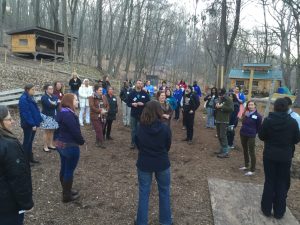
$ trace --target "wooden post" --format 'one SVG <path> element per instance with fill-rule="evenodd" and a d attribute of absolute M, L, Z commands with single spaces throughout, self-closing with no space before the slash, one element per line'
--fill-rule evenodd
<path fill-rule="evenodd" d="M 255 72 L 254 68 L 252 68 L 250 74 L 249 84 L 248 93 L 248 99 L 247 100 L 249 101 L 251 99 L 252 93 L 253 80 L 254 74 L 254 70 Z"/>
<path fill-rule="evenodd" d="M 220 68 L 218 63 L 217 68 L 217 74 L 216 87 L 219 88 L 219 72 Z"/>
<path fill-rule="evenodd" d="M 4 61 L 6 65 L 7 62 L 7 50 L 5 50 L 5 58 Z"/>
<path fill-rule="evenodd" d="M 55 65 L 55 60 L 52 65 L 52 71 L 54 71 Z"/>
<path fill-rule="evenodd" d="M 275 79 L 273 79 L 272 82 L 271 88 L 269 92 L 269 97 L 265 110 L 264 114 L 264 118 L 266 118 L 268 115 L 270 110 L 271 100 L 272 102 L 272 97 L 274 93 L 275 87 Z"/>
<path fill-rule="evenodd" d="M 43 58 L 41 58 L 41 62 L 40 64 L 42 67 L 43 63 Z"/>
<path fill-rule="evenodd" d="M 224 85 L 224 67 L 222 64 L 221 69 L 221 76 L 220 85 L 221 83 L 220 88 L 222 89 Z"/>

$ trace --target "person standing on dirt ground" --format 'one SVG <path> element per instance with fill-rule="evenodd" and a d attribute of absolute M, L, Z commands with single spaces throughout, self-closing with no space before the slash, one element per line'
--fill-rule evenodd
<path fill-rule="evenodd" d="M 286 211 L 286 200 L 290 185 L 290 171 L 295 149 L 295 144 L 299 143 L 300 139 L 300 134 L 297 122 L 288 114 L 288 102 L 283 98 L 278 98 L 274 104 L 274 112 L 270 112 L 269 116 L 265 118 L 258 134 L 259 138 L 264 142 L 263 163 L 264 167 L 265 179 L 261 203 L 261 210 L 265 216 L 270 217 L 273 208 L 274 217 L 277 219 L 281 219 L 284 215 Z"/>
<path fill-rule="evenodd" d="M 106 75 L 103 77 L 102 86 L 105 91 L 102 93 L 106 93 L 104 94 L 106 95 L 108 91 L 108 87 L 112 86 L 111 85 L 109 79 L 110 78 Z"/>
<path fill-rule="evenodd" d="M 113 140 L 113 138 L 111 136 L 111 130 L 113 121 L 116 120 L 116 115 L 118 112 L 118 108 L 117 99 L 115 95 L 114 96 L 114 91 L 113 87 L 107 87 L 107 90 L 108 92 L 106 96 L 109 107 L 107 115 L 106 122 L 104 126 L 103 135 L 106 139 L 107 140 Z"/>
<path fill-rule="evenodd" d="M 77 98 L 79 98 L 79 89 L 81 86 L 82 85 L 82 81 L 81 80 L 76 72 L 73 72 L 72 74 L 72 78 L 70 79 L 69 84 L 71 91 L 71 93 L 76 94 Z"/>
<path fill-rule="evenodd" d="M 104 123 L 106 122 L 106 118 L 109 106 L 105 94 L 104 96 L 102 92 L 103 88 L 97 84 L 94 87 L 94 91 L 93 95 L 89 97 L 89 103 L 91 111 L 91 121 L 96 134 L 96 147 L 102 148 L 105 149 L 104 142 L 103 132 L 104 128 Z"/>
<path fill-rule="evenodd" d="M 170 128 L 161 121 L 163 113 L 159 102 L 155 101 L 146 102 L 146 105 L 142 113 L 140 123 L 135 138 L 137 147 L 139 152 L 137 162 L 136 164 L 137 168 L 139 188 L 139 196 L 137 214 L 135 225 L 141 225 L 148 224 L 148 209 L 149 197 L 151 189 L 152 178 L 153 172 L 154 174 L 158 185 L 159 199 L 159 224 L 170 225 L 172 224 L 171 202 L 170 195 L 171 177 L 170 166 L 170 162 L 168 153 L 170 149 L 172 136 Z"/>
<path fill-rule="evenodd" d="M 27 159 L 31 164 L 32 165 L 36 163 L 39 163 L 39 161 L 35 160 L 33 156 L 32 147 L 33 142 L 36 132 L 37 128 L 41 125 L 40 124 L 43 120 L 41 116 L 41 114 L 37 104 L 34 98 L 35 92 L 35 86 L 32 84 L 27 84 L 24 89 L 25 90 L 21 97 L 20 97 L 18 106 L 19 106 L 20 119 L 21 127 L 23 130 L 23 148 Z"/>
<path fill-rule="evenodd" d="M 290 97 L 285 97 L 283 98 L 287 101 L 288 105 L 289 108 L 288 113 L 291 117 L 297 121 L 299 129 L 300 129 L 300 118 L 299 114 L 293 111 L 292 109 L 293 103 Z"/>
<path fill-rule="evenodd" d="M 214 129 L 215 127 L 215 105 L 218 98 L 218 92 L 217 88 L 213 87 L 212 89 L 211 87 L 211 93 L 204 98 L 204 101 L 206 101 L 207 120 L 206 124 L 206 128 L 210 128 Z"/>
<path fill-rule="evenodd" d="M 59 105 L 57 97 L 53 95 L 53 86 L 49 84 L 48 84 L 44 86 L 44 88 L 45 94 L 44 94 L 41 99 L 42 109 L 41 117 L 42 115 L 43 120 L 41 124 L 41 129 L 45 130 L 44 131 L 44 134 L 43 138 L 44 144 L 43 151 L 46 152 L 50 152 L 50 150 L 56 150 L 56 149 L 53 143 L 54 137 L 54 131 L 58 128 L 58 124 L 55 119 L 57 114 L 57 109 Z"/>
<path fill-rule="evenodd" d="M 23 225 L 24 217 L 24 210 L 29 210 L 34 206 L 32 195 L 32 187 L 30 166 L 21 144 L 12 132 L 13 125 L 14 121 L 11 116 L 6 106 L 0 106 L 0 182 L 0 224 L 5 225 Z"/>
<path fill-rule="evenodd" d="M 216 152 L 218 158 L 228 158 L 229 156 L 229 150 L 227 136 L 227 128 L 229 123 L 229 119 L 230 115 L 233 111 L 233 103 L 231 99 L 226 95 L 226 89 L 222 88 L 220 91 L 219 99 L 215 107 L 216 112 L 216 116 L 215 120 L 217 131 L 217 136 L 219 140 L 219 142 L 221 146 L 221 150 L 218 152 Z"/>
<path fill-rule="evenodd" d="M 85 141 L 81 133 L 80 127 L 79 120 L 76 114 L 75 115 L 75 110 L 78 104 L 77 96 L 68 92 L 63 98 L 61 102 L 60 108 L 60 112 L 58 113 L 57 120 L 60 127 L 58 140 L 57 138 L 56 142 L 57 150 L 60 156 L 61 162 L 60 174 L 59 175 L 63 191 L 62 201 L 65 203 L 73 201 L 79 198 L 78 191 L 72 190 L 73 182 L 74 172 L 77 166 L 80 156 L 80 150 L 79 146 L 84 144 Z"/>
<path fill-rule="evenodd" d="M 159 102 L 161 106 L 163 112 L 161 120 L 162 122 L 170 127 L 171 119 L 173 112 L 172 108 L 166 100 L 166 93 L 164 91 L 160 91 L 158 92 L 157 93 L 157 99 Z"/>
<path fill-rule="evenodd" d="M 179 86 L 179 84 L 176 84 L 176 88 L 173 93 L 174 98 L 176 99 L 177 107 L 175 110 L 175 115 L 174 119 L 177 121 L 178 121 L 180 116 L 181 104 L 180 105 L 183 96 L 183 92 L 184 93 Z"/>
<path fill-rule="evenodd" d="M 89 81 L 88 79 L 84 79 L 83 84 L 79 89 L 79 94 L 80 112 L 79 117 L 80 125 L 83 126 L 84 126 L 83 121 L 83 116 L 85 112 L 85 121 L 88 126 L 90 123 L 90 110 L 88 98 L 93 95 L 93 88 L 89 85 Z"/>
<path fill-rule="evenodd" d="M 200 106 L 200 102 L 199 98 L 196 93 L 193 93 L 193 88 L 190 84 L 186 89 L 183 98 L 183 108 L 182 106 L 183 112 L 183 117 L 185 118 L 186 132 L 187 137 L 182 141 L 187 141 L 189 145 L 192 144 L 193 134 L 194 120 L 196 111 L 199 107 Z"/>
<path fill-rule="evenodd" d="M 142 90 L 142 81 L 138 80 L 136 83 L 135 89 L 132 90 L 129 95 L 128 98 L 127 106 L 132 108 L 131 109 L 131 116 L 130 120 L 131 126 L 131 144 L 130 148 L 135 150 L 135 138 L 136 130 L 139 124 L 140 117 L 143 111 L 145 104 L 150 100 L 149 96 L 146 92 Z"/>
<path fill-rule="evenodd" d="M 240 109 L 239 111 L 238 118 L 241 118 L 244 111 L 244 104 L 246 100 L 246 99 L 245 95 L 241 92 L 241 88 L 238 86 L 236 86 L 234 90 L 234 92 L 239 102 Z"/>
<path fill-rule="evenodd" d="M 240 135 L 241 143 L 243 148 L 245 165 L 239 169 L 244 171 L 246 170 L 250 170 L 244 174 L 246 175 L 244 176 L 253 176 L 255 173 L 256 164 L 255 147 L 255 143 L 256 135 L 260 129 L 262 120 L 262 117 L 257 111 L 255 102 L 251 101 L 248 101 L 244 112 L 242 116 L 242 126 L 240 130 Z M 250 159 L 249 161 L 249 157 L 250 155 Z M 250 164 L 249 166 L 249 162 L 251 162 Z"/>
<path fill-rule="evenodd" d="M 60 81 L 55 81 L 53 87 L 54 87 L 53 96 L 57 97 L 58 101 L 58 103 L 59 105 L 64 95 L 64 87 L 63 83 L 59 82 Z M 58 136 L 59 130 L 59 128 L 54 131 L 54 135 L 53 139 L 56 140 Z"/>
<path fill-rule="evenodd" d="M 130 125 L 130 114 L 131 108 L 127 106 L 128 98 L 129 95 L 132 90 L 132 89 L 129 85 L 128 81 L 125 81 L 124 80 L 122 89 L 121 89 L 119 97 L 120 97 L 122 105 L 123 123 L 123 124 L 125 127 L 129 127 Z"/>
<path fill-rule="evenodd" d="M 229 149 L 234 149 L 234 142 L 235 134 L 235 130 L 238 124 L 238 115 L 240 108 L 240 104 L 235 94 L 234 93 L 230 93 L 229 96 L 232 101 L 233 101 L 233 105 L 234 109 L 232 113 L 230 115 L 229 124 L 227 130 L 227 137 Z"/>

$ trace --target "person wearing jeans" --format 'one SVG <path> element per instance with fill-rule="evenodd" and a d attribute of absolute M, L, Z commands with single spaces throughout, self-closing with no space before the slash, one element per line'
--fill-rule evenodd
<path fill-rule="evenodd" d="M 83 145 L 85 141 L 81 133 L 79 121 L 78 117 L 75 113 L 75 109 L 78 104 L 77 96 L 73 94 L 65 94 L 61 102 L 61 109 L 57 116 L 57 120 L 60 127 L 59 132 L 59 136 L 56 142 L 57 149 L 59 153 L 61 161 L 61 168 L 59 176 L 60 180 L 63 190 L 63 194 L 62 201 L 66 203 L 76 200 L 79 196 L 77 191 L 72 190 L 74 170 L 75 170 L 79 159 L 80 153 L 79 145 Z"/>
<path fill-rule="evenodd" d="M 138 80 L 136 83 L 135 89 L 131 91 L 128 97 L 127 106 L 132 108 L 131 109 L 131 116 L 130 120 L 131 126 L 131 144 L 130 148 L 134 150 L 136 146 L 135 139 L 136 131 L 139 123 L 140 117 L 143 111 L 145 105 L 150 99 L 148 93 L 143 90 L 142 89 L 142 81 Z"/>
<path fill-rule="evenodd" d="M 35 92 L 35 88 L 33 84 L 29 84 L 25 86 L 25 90 L 19 100 L 19 109 L 21 124 L 21 128 L 22 126 L 24 136 L 23 143 L 23 147 L 25 154 L 25 156 L 30 163 L 39 163 L 38 161 L 34 159 L 32 151 L 32 145 L 35 135 L 37 129 L 42 121 L 42 119 L 40 111 L 36 102 L 33 96 L 34 96 Z"/>
<path fill-rule="evenodd" d="M 129 127 L 130 125 L 130 117 L 131 107 L 127 107 L 128 97 L 132 89 L 131 88 L 129 85 L 128 81 L 124 81 L 124 85 L 120 92 L 120 94 L 119 96 L 121 100 L 122 106 L 123 121 L 123 125 L 126 127 Z"/>
<path fill-rule="evenodd" d="M 204 98 L 204 101 L 206 101 L 207 120 L 206 124 L 206 128 L 215 128 L 215 124 L 214 111 L 215 111 L 214 109 L 217 98 L 218 100 L 218 95 L 217 88 L 213 87 L 212 89 L 211 87 L 211 93 Z"/>
<path fill-rule="evenodd" d="M 218 101 L 215 106 L 216 112 L 216 116 L 215 120 L 217 129 L 217 134 L 221 148 L 221 150 L 217 152 L 216 153 L 218 158 L 228 158 L 229 156 L 228 152 L 229 152 L 228 142 L 227 137 L 227 126 L 228 128 L 230 114 L 233 112 L 233 102 L 226 94 L 226 89 L 224 88 L 222 89 L 221 89 Z"/>
<path fill-rule="evenodd" d="M 240 170 L 250 170 L 244 175 L 249 176 L 250 176 L 254 175 L 255 171 L 256 164 L 255 147 L 255 141 L 256 135 L 260 129 L 262 120 L 262 116 L 257 112 L 255 104 L 253 101 L 248 101 L 244 112 L 242 115 L 242 126 L 240 132 L 240 136 L 242 147 L 243 147 L 245 164 L 244 167 L 241 167 Z M 249 158 L 250 155 L 250 160 Z"/>
<path fill-rule="evenodd" d="M 159 223 L 162 225 L 172 225 L 172 219 L 170 189 L 171 183 L 170 162 L 168 153 L 171 146 L 171 131 L 168 125 L 161 122 L 163 112 L 159 102 L 155 101 L 149 101 L 146 105 L 141 116 L 140 123 L 135 138 L 135 142 L 139 151 L 137 163 L 136 162 L 139 187 L 139 196 L 137 214 L 135 224 L 138 225 L 148 225 L 148 213 L 149 199 L 151 188 L 153 173 L 157 182 L 159 194 Z"/>

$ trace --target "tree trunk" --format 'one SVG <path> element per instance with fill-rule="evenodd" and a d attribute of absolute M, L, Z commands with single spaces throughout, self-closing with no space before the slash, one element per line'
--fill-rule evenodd
<path fill-rule="evenodd" d="M 129 0 L 125 0 L 125 6 L 123 10 L 124 10 L 124 13 L 122 18 L 121 25 L 119 32 L 118 37 L 115 44 L 112 54 L 111 58 L 110 59 L 108 69 L 108 73 L 111 74 L 112 72 L 113 67 L 114 69 L 114 64 L 117 54 L 120 44 L 121 38 L 122 38 L 125 26 L 126 16 L 127 11 L 129 4 Z"/>
<path fill-rule="evenodd" d="M 59 25 L 59 0 L 52 0 L 51 2 L 50 0 L 51 14 L 52 19 L 51 17 L 51 19 L 53 22 L 53 30 L 56 32 L 60 32 Z"/>
<path fill-rule="evenodd" d="M 40 26 L 40 0 L 36 0 L 35 3 L 35 7 L 34 22 L 35 26 Z"/>
<path fill-rule="evenodd" d="M 124 54 L 127 43 L 128 45 L 130 33 L 132 21 L 132 17 L 134 8 L 133 4 L 133 0 L 129 0 L 131 1 L 130 3 L 128 20 L 127 29 L 123 45 L 122 46 L 121 52 L 119 57 L 116 69 L 114 72 L 114 76 L 115 78 L 120 68 Z"/>
<path fill-rule="evenodd" d="M 68 53 L 69 55 L 69 50 L 68 46 L 69 48 L 68 41 L 68 33 L 67 16 L 67 3 L 66 1 L 68 0 L 62 0 L 62 26 L 64 33 L 64 58 L 65 62 L 68 62 L 69 60 Z"/>
<path fill-rule="evenodd" d="M 5 20 L 6 6 L 6 0 L 2 0 L 1 7 L 1 11 L 0 26 L 0 46 L 3 46 L 4 38 L 4 24 Z"/>
<path fill-rule="evenodd" d="M 103 0 L 98 0 L 99 17 L 98 20 L 99 20 L 98 23 L 98 55 L 97 66 L 99 70 L 102 70 L 102 22 L 103 24 L 102 20 L 103 6 Z"/>
<path fill-rule="evenodd" d="M 268 37 L 268 28 L 266 14 L 266 8 L 267 0 L 262 0 L 263 9 L 264 17 L 264 23 L 265 39 L 265 46 L 263 56 L 263 63 L 266 63 L 267 59 L 269 46 Z"/>
<path fill-rule="evenodd" d="M 87 5 L 87 0 L 84 0 L 83 4 L 82 15 L 80 19 L 79 32 L 77 42 L 76 52 L 77 54 L 77 58 L 79 57 L 80 53 L 81 46 L 83 34 L 83 25 L 85 17 Z"/>

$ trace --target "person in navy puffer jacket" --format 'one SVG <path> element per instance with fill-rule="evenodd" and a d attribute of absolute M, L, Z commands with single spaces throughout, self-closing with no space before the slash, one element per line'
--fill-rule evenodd
<path fill-rule="evenodd" d="M 81 133 L 79 121 L 78 116 L 74 113 L 75 109 L 78 105 L 77 95 L 73 94 L 65 94 L 61 102 L 61 109 L 57 117 L 57 121 L 60 127 L 59 132 L 58 139 L 56 140 L 56 144 L 61 160 L 60 179 L 63 190 L 63 195 L 62 202 L 68 202 L 76 200 L 79 196 L 77 191 L 73 190 L 72 192 L 73 179 L 73 175 L 79 160 L 80 152 L 79 145 L 84 145 L 85 141 Z"/>
<path fill-rule="evenodd" d="M 250 170 L 244 175 L 249 176 L 250 176 L 254 175 L 256 163 L 255 148 L 255 140 L 257 133 L 258 133 L 261 126 L 262 120 L 262 116 L 257 112 L 255 103 L 252 101 L 248 101 L 244 112 L 242 115 L 242 126 L 240 130 L 240 136 L 241 142 L 243 149 L 244 154 L 245 166 L 240 168 L 242 170 Z M 250 161 L 249 158 L 249 154 L 250 156 Z M 251 162 L 250 166 L 249 162 Z"/>
<path fill-rule="evenodd" d="M 25 90 L 19 100 L 19 108 L 21 127 L 22 127 L 24 136 L 23 141 L 23 147 L 25 154 L 26 159 L 30 162 L 33 163 L 40 163 L 34 159 L 32 151 L 32 145 L 36 132 L 37 128 L 39 127 L 42 120 L 41 114 L 37 104 L 33 96 L 34 96 L 35 92 L 35 88 L 33 84 L 29 84 L 25 86 Z"/>
<path fill-rule="evenodd" d="M 139 152 L 138 159 L 136 164 L 138 173 L 139 193 L 139 197 L 137 219 L 135 224 L 139 225 L 148 224 L 148 205 L 153 173 L 154 173 L 158 185 L 159 197 L 159 224 L 171 225 L 172 223 L 170 196 L 170 187 L 171 183 L 170 172 L 170 162 L 168 154 L 171 146 L 171 131 L 169 127 L 161 122 L 161 120 L 163 113 L 160 103 L 157 101 L 149 101 L 146 105 L 142 113 L 140 123 L 135 137 L 135 141 Z"/>

